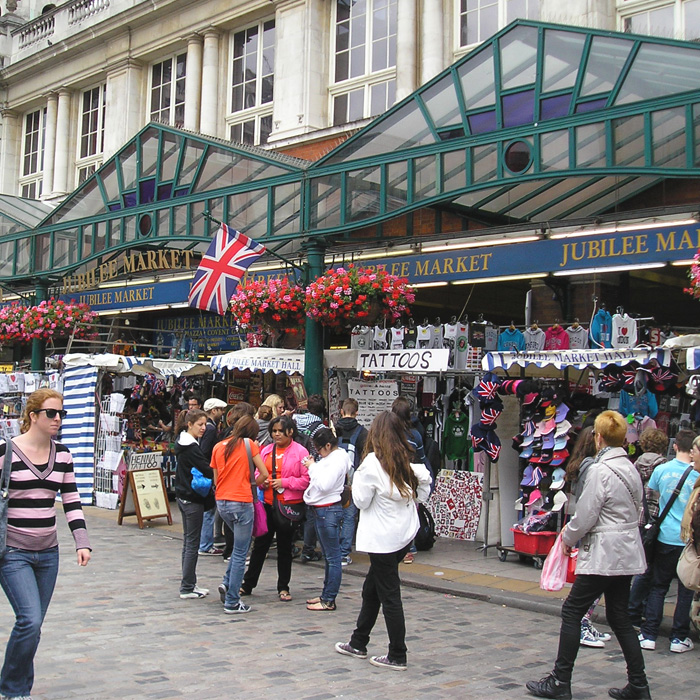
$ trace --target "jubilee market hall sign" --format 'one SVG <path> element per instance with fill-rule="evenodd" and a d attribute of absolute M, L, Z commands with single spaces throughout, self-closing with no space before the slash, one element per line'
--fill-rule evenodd
<path fill-rule="evenodd" d="M 362 261 L 362 265 L 372 268 L 382 268 L 393 274 L 405 277 L 413 284 L 425 282 L 483 279 L 518 274 L 576 271 L 581 269 L 627 266 L 631 268 L 646 263 L 672 261 L 691 258 L 700 247 L 700 225 L 689 227 L 662 227 L 651 230 L 629 231 L 600 235 L 581 236 L 441 252 L 432 254 L 408 255 Z M 94 311 L 114 310 L 184 302 L 188 297 L 190 280 L 164 281 L 99 291 L 100 267 L 82 278 L 94 279 L 96 288 L 83 291 L 70 291 L 65 284 L 60 296 L 89 304 Z M 260 280 L 279 277 L 287 273 L 280 269 L 252 275 Z"/>

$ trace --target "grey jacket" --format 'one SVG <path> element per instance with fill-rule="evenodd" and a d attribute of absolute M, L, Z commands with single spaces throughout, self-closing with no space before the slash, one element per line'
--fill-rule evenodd
<path fill-rule="evenodd" d="M 638 527 L 639 514 L 642 507 L 642 484 L 638 473 L 622 448 L 612 448 L 603 454 L 601 458 L 588 467 L 583 492 L 577 504 L 576 512 L 561 536 L 565 544 L 573 547 L 580 539 L 580 545 L 576 570 L 577 574 L 614 576 L 641 574 L 646 570 L 646 562 Z"/>

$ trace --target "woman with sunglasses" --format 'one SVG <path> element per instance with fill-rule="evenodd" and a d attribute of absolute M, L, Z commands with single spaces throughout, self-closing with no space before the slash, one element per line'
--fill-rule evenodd
<path fill-rule="evenodd" d="M 15 613 L 16 621 L 8 642 L 0 678 L 0 696 L 10 698 L 29 698 L 34 680 L 34 659 L 40 639 L 41 627 L 53 593 L 59 566 L 55 503 L 57 492 L 61 494 L 63 509 L 76 546 L 78 564 L 85 567 L 92 556 L 74 473 L 72 457 L 67 447 L 55 441 L 65 414 L 62 395 L 51 389 L 39 389 L 28 397 L 20 428 L 21 434 L 12 440 L 12 460 L 9 493 L 6 555 L 0 561 L 0 583 Z M 7 442 L 0 445 L 0 465 L 3 464 Z"/>

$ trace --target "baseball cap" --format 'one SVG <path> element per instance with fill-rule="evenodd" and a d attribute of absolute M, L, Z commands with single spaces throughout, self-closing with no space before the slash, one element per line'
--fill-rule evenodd
<path fill-rule="evenodd" d="M 561 468 L 556 468 L 552 474 L 552 478 L 551 489 L 556 490 L 563 488 L 565 481 L 565 471 Z"/>
<path fill-rule="evenodd" d="M 554 449 L 555 439 L 554 434 L 550 432 L 550 434 L 543 436 L 543 440 L 542 445 L 543 449 Z"/>
<path fill-rule="evenodd" d="M 555 439 L 561 436 L 566 435 L 571 428 L 571 423 L 567 420 L 563 420 L 561 423 L 557 423 L 555 431 Z"/>
<path fill-rule="evenodd" d="M 568 436 L 564 434 L 565 435 L 555 436 L 554 451 L 558 451 L 566 449 L 568 441 Z"/>
<path fill-rule="evenodd" d="M 568 497 L 561 491 L 557 491 L 554 496 L 553 501 L 553 505 L 551 510 L 556 512 L 562 509 L 564 505 L 568 502 Z"/>
<path fill-rule="evenodd" d="M 216 408 L 227 408 L 227 403 L 217 398 L 211 398 L 206 400 L 203 406 L 203 410 L 206 412 L 212 410 Z"/>
<path fill-rule="evenodd" d="M 551 465 L 554 466 L 558 466 L 562 465 L 565 460 L 569 457 L 569 451 L 566 449 L 561 449 L 559 450 L 555 450 L 553 454 Z"/>
<path fill-rule="evenodd" d="M 534 505 L 538 501 L 542 501 L 542 495 L 539 489 L 534 489 L 530 494 L 526 506 L 530 506 Z"/>
<path fill-rule="evenodd" d="M 567 404 L 562 403 L 557 406 L 556 411 L 556 422 L 559 423 L 566 420 L 569 412 L 571 410 Z"/>

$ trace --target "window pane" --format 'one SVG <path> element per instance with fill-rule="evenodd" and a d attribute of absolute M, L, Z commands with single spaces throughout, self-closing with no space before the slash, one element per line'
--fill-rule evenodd
<path fill-rule="evenodd" d="M 613 133 L 615 145 L 615 159 L 614 161 L 616 165 L 645 165 L 644 148 L 645 143 L 644 134 L 644 118 L 640 115 L 631 118 L 619 119 L 613 121 Z"/>
<path fill-rule="evenodd" d="M 576 129 L 576 164 L 580 167 L 586 166 L 593 167 L 603 167 L 606 163 L 605 124 L 594 124 L 578 127 Z"/>
<path fill-rule="evenodd" d="M 632 45 L 630 41 L 601 37 L 593 37 L 581 94 L 582 96 L 611 91 L 627 58 Z"/>
<path fill-rule="evenodd" d="M 375 116 L 383 113 L 387 108 L 387 83 L 381 83 L 376 85 L 371 86 L 370 95 L 371 93 L 370 102 L 370 114 L 367 116 Z"/>
<path fill-rule="evenodd" d="M 685 163 L 686 146 L 685 131 L 685 108 L 675 108 L 652 113 L 653 164 L 668 167 L 682 167 Z"/>
<path fill-rule="evenodd" d="M 541 135 L 540 140 L 541 168 L 542 171 L 567 169 L 569 164 L 569 134 L 568 130 L 561 130 Z"/>
<path fill-rule="evenodd" d="M 464 149 L 442 154 L 443 188 L 443 192 L 448 192 L 459 189 L 463 189 L 466 185 L 466 155 Z"/>
<path fill-rule="evenodd" d="M 544 44 L 545 48 L 544 57 L 544 67 L 543 88 L 545 92 L 564 89 L 573 87 L 578 73 L 585 40 L 585 36 L 572 32 L 554 31 L 546 30 Z"/>
<path fill-rule="evenodd" d="M 505 90 L 535 83 L 535 77 L 537 54 L 537 29 L 529 27 L 518 27 L 506 35 L 500 42 L 501 60 L 502 84 Z"/>
<path fill-rule="evenodd" d="M 346 94 L 335 96 L 333 106 L 333 125 L 335 126 L 343 124 L 348 121 L 347 116 L 348 95 Z"/>
<path fill-rule="evenodd" d="M 490 144 L 482 147 L 475 147 L 472 149 L 473 167 L 473 182 L 482 182 L 491 180 L 495 178 L 497 174 L 497 144 Z"/>
<path fill-rule="evenodd" d="M 461 66 L 458 70 L 465 99 L 466 110 L 495 105 L 493 49 L 489 47 Z"/>
<path fill-rule="evenodd" d="M 683 3 L 684 21 L 684 38 L 687 40 L 697 40 L 700 36 L 700 0 L 687 0 Z"/>
<path fill-rule="evenodd" d="M 361 120 L 364 116 L 364 90 L 362 87 L 361 89 L 353 91 L 349 93 L 349 101 L 348 120 L 351 121 Z"/>

